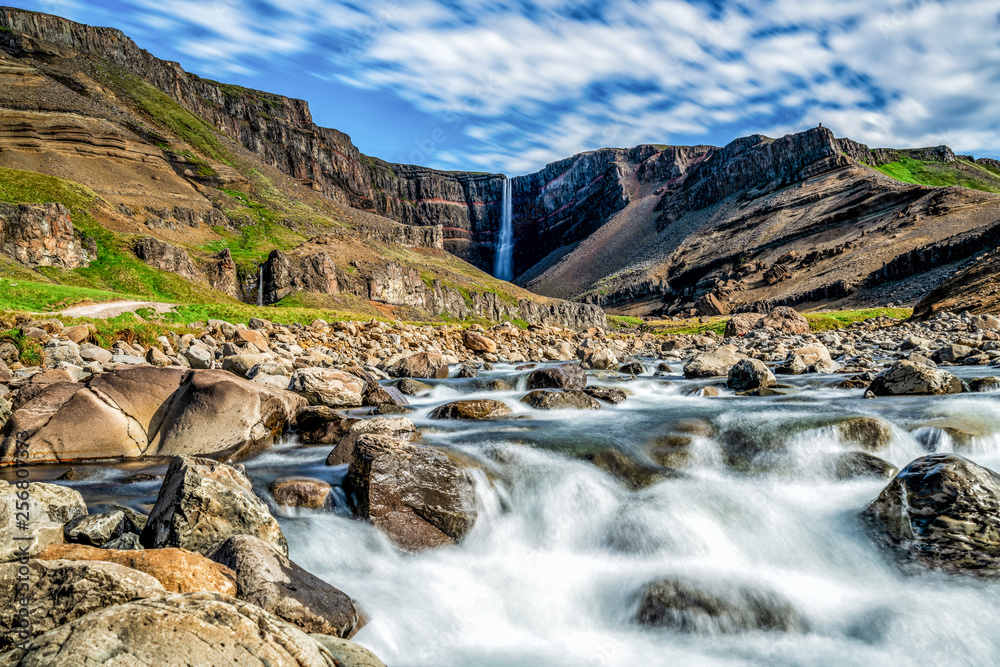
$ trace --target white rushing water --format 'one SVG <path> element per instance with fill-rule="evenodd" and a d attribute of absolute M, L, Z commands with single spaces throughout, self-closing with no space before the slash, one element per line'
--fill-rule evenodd
<path fill-rule="evenodd" d="M 513 276 L 512 259 L 514 243 L 513 234 L 512 179 L 505 176 L 503 184 L 502 195 L 501 222 L 500 230 L 495 252 L 495 259 L 494 276 L 503 280 L 511 280 Z"/>
<path fill-rule="evenodd" d="M 459 546 L 412 555 L 400 552 L 373 526 L 340 513 L 275 508 L 295 562 L 351 595 L 370 620 L 353 639 L 374 651 L 389 667 L 554 667 L 588 665 L 1000 665 L 1000 583 L 932 573 L 903 574 L 866 534 L 856 516 L 888 483 L 879 479 L 838 480 L 829 470 L 829 456 L 852 449 L 829 423 L 852 416 L 879 416 L 892 426 L 892 441 L 879 455 L 900 467 L 927 452 L 926 442 L 936 442 L 937 451 L 956 451 L 982 465 L 1000 471 L 1000 393 L 863 400 L 861 390 L 833 390 L 837 376 L 781 377 L 798 389 L 793 395 L 767 398 L 696 398 L 686 392 L 707 382 L 648 377 L 618 384 L 592 376 L 591 383 L 616 385 L 631 393 L 624 403 L 594 411 L 537 411 L 519 402 L 524 393 L 523 373 L 514 391 L 483 392 L 480 380 L 516 374 L 507 366 L 476 379 L 435 381 L 432 393 L 414 400 L 412 417 L 430 444 L 454 449 L 483 463 L 494 483 L 480 475 L 481 510 L 475 528 Z M 783 596 L 809 627 L 797 632 L 687 633 L 637 625 L 638 593 L 646 583 L 667 577 L 723 594 L 745 588 Z M 676 419 L 700 419 L 713 425 L 715 435 L 695 439 L 693 465 L 681 476 L 634 492 L 578 455 L 606 445 L 638 455 L 655 435 Z M 302 447 L 291 441 L 244 463 L 257 490 L 266 499 L 269 480 L 299 473 L 340 483 L 347 468 L 324 466 L 329 447 Z M 520 418 L 488 422 L 429 421 L 430 409 L 457 397 L 488 397 L 504 400 Z M 92 507 L 129 491 L 142 495 L 147 512 L 158 484 L 124 485 L 105 467 L 98 483 L 78 485 Z M 960 444 L 943 435 L 942 426 L 971 437 Z M 950 369 L 972 376 L 983 369 Z"/>
<path fill-rule="evenodd" d="M 459 546 L 416 555 L 402 554 L 371 526 L 342 516 L 313 514 L 282 519 L 293 560 L 352 595 L 372 620 L 355 638 L 392 666 L 749 665 L 983 665 L 1000 663 L 1000 589 L 996 584 L 935 574 L 903 575 L 863 532 L 856 515 L 885 487 L 884 479 L 837 481 L 824 466 L 827 454 L 849 450 L 833 428 L 809 426 L 833 414 L 882 416 L 893 424 L 893 441 L 883 456 L 899 467 L 926 452 L 908 432 L 918 423 L 960 423 L 981 435 L 961 453 L 995 470 L 1000 466 L 1000 397 L 860 400 L 860 392 L 808 387 L 794 399 L 704 399 L 684 396 L 677 385 L 642 380 L 624 385 L 632 394 L 624 404 L 595 411 L 538 412 L 516 401 L 524 392 L 477 394 L 502 399 L 532 421 L 446 425 L 425 420 L 429 409 L 459 395 L 476 395 L 473 384 L 448 381 L 418 403 L 414 418 L 430 443 L 453 447 L 484 462 L 497 479 L 494 490 L 482 485 L 482 513 L 471 535 Z M 668 576 L 721 592 L 741 587 L 782 595 L 808 623 L 808 632 L 685 633 L 636 625 L 637 593 L 646 583 Z M 717 436 L 698 440 L 695 465 L 684 478 L 666 480 L 634 493 L 572 452 L 601 443 L 636 452 L 659 424 L 692 414 L 712 421 Z M 740 439 L 771 444 L 765 464 L 749 474 L 723 462 Z M 322 474 L 323 447 L 304 474 Z M 277 452 L 258 464 L 265 467 L 282 460 Z"/>

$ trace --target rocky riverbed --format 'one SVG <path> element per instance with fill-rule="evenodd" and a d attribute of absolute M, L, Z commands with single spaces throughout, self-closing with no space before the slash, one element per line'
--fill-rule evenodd
<path fill-rule="evenodd" d="M 4 597 L 0 664 L 110 664 L 109 656 L 173 664 L 421 665 L 707 664 L 895 664 L 903 651 L 948 664 L 989 664 L 1000 656 L 995 578 L 1000 567 L 1000 368 L 1000 318 L 945 313 L 923 324 L 880 320 L 817 334 L 790 308 L 731 319 L 726 336 L 657 336 L 503 324 L 490 329 L 318 321 L 305 326 L 211 321 L 148 346 L 97 347 L 87 326 L 66 327 L 56 320 L 24 321 L 20 333 L 43 343 L 43 366 L 24 366 L 13 346 L 0 346 L 4 438 L 0 448 L 0 597 Z M 25 503 L 31 520 L 18 524 L 18 502 Z"/>

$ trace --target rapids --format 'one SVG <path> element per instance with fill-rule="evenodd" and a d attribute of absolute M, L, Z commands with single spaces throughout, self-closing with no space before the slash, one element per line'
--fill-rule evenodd
<path fill-rule="evenodd" d="M 956 451 L 994 470 L 1000 469 L 1000 394 L 862 399 L 862 391 L 830 388 L 841 376 L 780 377 L 796 389 L 789 396 L 758 398 L 686 396 L 687 390 L 710 383 L 649 376 L 655 366 L 647 363 L 647 375 L 621 383 L 591 373 L 590 383 L 620 387 L 632 393 L 624 403 L 594 411 L 537 411 L 518 402 L 524 387 L 506 392 L 479 392 L 476 379 L 437 380 L 430 395 L 413 400 L 413 418 L 429 443 L 455 449 L 484 463 L 494 483 L 479 479 L 480 512 L 476 527 L 460 546 L 412 555 L 399 552 L 371 525 L 350 519 L 341 491 L 334 513 L 271 507 L 283 526 L 293 560 L 352 596 L 371 620 L 354 638 L 390 666 L 767 665 L 885 665 L 912 664 L 984 665 L 1000 663 L 1000 584 L 933 573 L 903 575 L 863 532 L 856 515 L 888 482 L 878 479 L 837 480 L 829 471 L 829 455 L 850 449 L 829 424 L 842 416 L 878 416 L 892 424 L 892 442 L 878 454 L 900 468 L 929 450 Z M 780 593 L 806 620 L 810 629 L 800 633 L 687 634 L 635 624 L 639 591 L 645 583 L 670 576 L 722 591 L 739 585 Z M 608 445 L 638 455 L 653 433 L 681 418 L 700 418 L 714 425 L 714 436 L 695 438 L 692 465 L 682 475 L 633 492 L 577 454 Z M 340 482 L 347 468 L 323 465 L 330 448 L 301 446 L 293 439 L 244 463 L 259 493 L 267 498 L 267 483 L 280 475 L 302 474 Z M 120 484 L 140 466 L 131 463 L 128 467 L 74 466 L 89 477 L 72 485 L 92 504 L 123 501 L 148 512 L 160 481 Z M 428 420 L 430 409 L 457 397 L 498 397 L 515 409 L 514 417 L 493 422 L 445 422 Z M 478 379 L 515 375 L 511 366 L 501 366 Z M 983 374 L 983 369 L 950 369 L 965 379 Z M 948 426 L 964 436 L 957 442 L 937 426 Z M 32 479 L 58 475 L 60 468 L 46 468 Z"/>

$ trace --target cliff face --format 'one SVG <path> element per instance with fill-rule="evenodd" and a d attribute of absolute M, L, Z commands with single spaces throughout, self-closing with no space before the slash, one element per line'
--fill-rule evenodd
<path fill-rule="evenodd" d="M 6 255 L 23 266 L 31 268 L 42 266 L 50 266 L 71 269 L 89 265 L 87 253 L 75 237 L 70 213 L 62 204 L 16 205 L 0 204 L 0 247 Z"/>

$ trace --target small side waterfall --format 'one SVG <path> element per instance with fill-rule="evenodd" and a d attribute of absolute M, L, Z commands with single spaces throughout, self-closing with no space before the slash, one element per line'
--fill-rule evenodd
<path fill-rule="evenodd" d="M 257 306 L 264 306 L 263 291 L 263 265 L 260 265 L 259 270 L 258 279 L 258 283 Z"/>
<path fill-rule="evenodd" d="M 501 225 L 495 253 L 495 259 L 494 276 L 503 280 L 509 280 L 513 279 L 512 258 L 514 242 L 513 235 L 512 192 L 512 179 L 504 176 L 501 217 Z"/>

